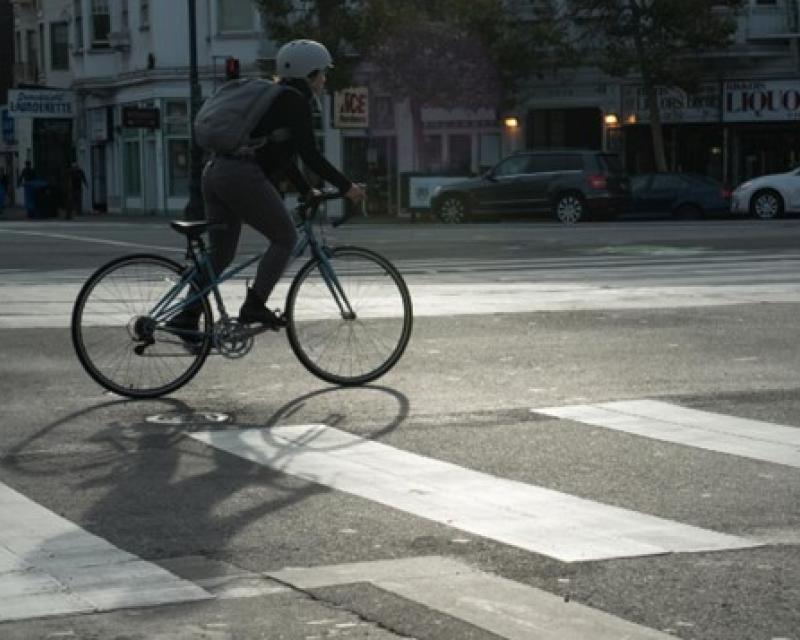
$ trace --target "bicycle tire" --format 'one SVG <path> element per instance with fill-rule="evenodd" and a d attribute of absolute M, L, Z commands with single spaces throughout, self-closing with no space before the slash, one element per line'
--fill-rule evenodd
<path fill-rule="evenodd" d="M 305 368 L 320 379 L 341 386 L 355 386 L 371 382 L 388 372 L 400 359 L 410 339 L 413 323 L 413 307 L 407 285 L 399 272 L 385 257 L 360 247 L 344 246 L 327 250 L 331 265 L 356 315 L 350 319 L 343 318 L 321 270 L 321 260 L 316 257 L 309 260 L 298 272 L 291 284 L 286 301 L 287 335 L 293 351 Z M 329 341 L 342 338 L 341 345 L 331 345 Z"/>
<path fill-rule="evenodd" d="M 89 375 L 101 386 L 114 393 L 131 398 L 154 398 L 175 391 L 194 377 L 202 366 L 211 348 L 212 312 L 207 300 L 203 299 L 199 328 L 204 334 L 202 342 L 188 346 L 180 337 L 156 325 L 151 332 L 152 342 L 143 348 L 139 325 L 149 320 L 148 312 L 179 281 L 184 268 L 173 260 L 153 254 L 133 254 L 115 259 L 96 270 L 81 288 L 73 308 L 71 327 L 73 345 L 80 362 Z M 195 283 L 189 283 L 193 292 L 200 291 Z"/>

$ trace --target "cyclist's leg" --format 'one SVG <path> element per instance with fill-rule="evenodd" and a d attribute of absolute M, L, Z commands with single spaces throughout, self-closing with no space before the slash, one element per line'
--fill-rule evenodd
<path fill-rule="evenodd" d="M 253 293 L 263 304 L 269 297 L 288 264 L 297 241 L 297 232 L 293 221 L 277 191 L 270 181 L 265 179 L 258 190 L 257 205 L 242 211 L 243 220 L 269 240 L 270 246 L 258 264 L 256 275 L 252 288 Z"/>
<path fill-rule="evenodd" d="M 227 208 L 224 201 L 213 187 L 214 181 L 208 178 L 214 174 L 214 160 L 208 163 L 204 169 L 202 180 L 202 191 L 207 221 L 225 223 L 224 227 L 210 231 L 210 251 L 212 266 L 215 274 L 220 274 L 232 261 L 237 248 L 241 227 L 241 221 L 232 211 Z M 186 307 L 167 323 L 167 326 L 186 331 L 196 331 L 202 311 L 202 301 L 198 300 Z M 200 289 L 204 289 L 210 282 L 207 273 L 202 271 L 194 278 Z M 198 337 L 187 336 L 183 338 L 188 342 L 198 341 Z"/>
<path fill-rule="evenodd" d="M 235 212 L 237 218 L 251 226 L 269 240 L 270 245 L 258 265 L 255 279 L 240 313 L 240 319 L 244 322 L 260 322 L 276 327 L 280 324 L 274 314 L 265 308 L 265 303 L 287 265 L 297 240 L 297 234 L 294 224 L 277 191 L 255 162 L 240 160 L 220 159 L 207 176 L 207 192 L 223 201 L 225 212 Z M 215 268 L 218 261 L 215 255 Z"/>
<path fill-rule="evenodd" d="M 238 189 L 247 189 L 243 186 L 231 185 L 225 180 L 228 173 L 225 166 L 226 159 L 215 159 L 208 163 L 203 173 L 202 186 L 202 192 L 205 205 L 206 219 L 213 223 L 224 223 L 224 227 L 210 230 L 210 253 L 214 273 L 219 275 L 230 265 L 236 253 L 240 236 L 242 222 L 236 207 L 229 205 L 229 192 Z"/>

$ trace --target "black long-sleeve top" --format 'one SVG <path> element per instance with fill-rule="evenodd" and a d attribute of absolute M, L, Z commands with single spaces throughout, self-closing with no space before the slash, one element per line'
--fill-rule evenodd
<path fill-rule="evenodd" d="M 285 87 L 250 135 L 254 138 L 265 136 L 280 129 L 287 129 L 290 135 L 287 140 L 279 142 L 269 142 L 256 150 L 256 160 L 268 178 L 273 179 L 282 172 L 294 185 L 302 195 L 307 193 L 311 187 L 295 163 L 297 156 L 315 173 L 344 193 L 352 186 L 351 182 L 340 172 L 319 152 L 314 135 L 311 106 L 312 92 L 305 81 L 282 80 L 281 84 Z"/>

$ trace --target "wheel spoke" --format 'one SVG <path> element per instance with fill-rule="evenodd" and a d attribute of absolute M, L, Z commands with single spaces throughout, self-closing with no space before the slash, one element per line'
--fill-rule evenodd
<path fill-rule="evenodd" d="M 189 349 L 180 338 L 168 331 L 156 330 L 156 323 L 148 317 L 150 311 L 180 280 L 181 266 L 160 256 L 137 255 L 117 260 L 97 271 L 84 286 L 76 301 L 73 317 L 73 342 L 80 360 L 92 377 L 109 390 L 132 397 L 155 397 L 174 390 L 187 382 L 200 368 L 210 347 L 208 338 L 196 349 Z M 199 329 L 204 332 L 210 324 L 210 310 L 205 303 Z"/>
<path fill-rule="evenodd" d="M 312 261 L 302 268 L 292 285 L 287 302 L 289 320 L 288 335 L 295 353 L 311 372 L 325 380 L 339 384 L 361 384 L 375 379 L 390 369 L 401 356 L 410 336 L 412 317 L 410 297 L 402 278 L 388 262 L 368 251 L 355 248 L 334 249 L 331 264 L 344 294 L 356 315 L 355 319 L 344 319 L 333 299 L 317 262 Z"/>

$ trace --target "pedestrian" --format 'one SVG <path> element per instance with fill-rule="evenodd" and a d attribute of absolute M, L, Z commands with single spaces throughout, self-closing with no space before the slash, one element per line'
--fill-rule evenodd
<path fill-rule="evenodd" d="M 30 160 L 25 162 L 25 166 L 19 175 L 17 185 L 24 187 L 24 202 L 28 218 L 36 217 L 36 206 L 34 188 L 34 183 L 37 177 L 36 172 L 33 168 Z"/>
<path fill-rule="evenodd" d="M 85 174 L 76 162 L 73 162 L 68 171 L 68 178 L 67 182 L 68 192 L 67 200 L 65 210 L 65 216 L 67 220 L 73 219 L 73 212 L 75 216 L 82 215 L 83 193 L 83 187 L 88 185 Z"/>
<path fill-rule="evenodd" d="M 224 223 L 224 229 L 210 231 L 210 243 L 214 272 L 219 274 L 230 264 L 235 254 L 243 221 L 262 234 L 271 244 L 257 266 L 256 276 L 239 313 L 239 321 L 243 324 L 257 323 L 275 331 L 285 325 L 285 320 L 266 306 L 268 298 L 287 265 L 297 241 L 297 234 L 293 221 L 280 196 L 275 182 L 281 173 L 288 177 L 301 195 L 315 193 L 295 163 L 297 156 L 317 175 L 337 188 L 355 203 L 364 198 L 364 191 L 332 166 L 318 149 L 313 128 L 312 105 L 323 92 L 328 69 L 332 66 L 332 59 L 325 45 L 309 40 L 295 40 L 281 47 L 276 58 L 281 89 L 249 135 L 252 140 L 263 139 L 267 142 L 254 150 L 245 149 L 246 153 L 216 154 L 205 166 L 202 178 L 202 192 L 209 221 Z M 168 325 L 184 331 L 197 331 L 201 308 L 196 305 L 179 313 Z"/>
<path fill-rule="evenodd" d="M 5 205 L 6 198 L 9 191 L 9 178 L 6 172 L 5 167 L 0 167 L 0 214 L 3 213 Z"/>

